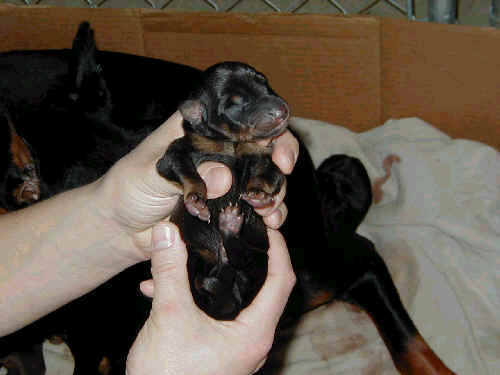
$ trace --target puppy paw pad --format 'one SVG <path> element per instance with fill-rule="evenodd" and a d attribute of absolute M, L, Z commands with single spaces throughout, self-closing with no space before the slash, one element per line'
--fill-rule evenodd
<path fill-rule="evenodd" d="M 229 204 L 226 208 L 222 209 L 219 215 L 219 230 L 223 233 L 227 235 L 233 235 L 238 234 L 242 226 L 244 219 L 240 209 L 239 205 L 235 204 Z"/>

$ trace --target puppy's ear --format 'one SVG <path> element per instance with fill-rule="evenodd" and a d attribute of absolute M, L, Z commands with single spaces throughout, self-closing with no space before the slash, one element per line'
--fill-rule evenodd
<path fill-rule="evenodd" d="M 181 113 L 184 119 L 193 125 L 198 125 L 206 121 L 206 109 L 203 103 L 198 99 L 193 99 L 195 100 L 190 99 L 185 101 L 179 106 L 179 110 Z"/>

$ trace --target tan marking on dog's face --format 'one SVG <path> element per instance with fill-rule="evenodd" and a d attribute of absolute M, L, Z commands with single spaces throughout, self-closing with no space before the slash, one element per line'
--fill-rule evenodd
<path fill-rule="evenodd" d="M 12 124 L 9 122 L 10 129 L 11 133 L 11 149 L 10 149 L 13 159 L 14 164 L 22 171 L 23 170 L 30 165 L 34 165 L 34 161 L 30 152 L 26 144 L 19 136 L 15 130 Z"/>
<path fill-rule="evenodd" d="M 12 193 L 13 196 L 18 203 L 31 203 L 37 201 L 40 197 L 40 181 L 37 172 L 35 162 L 27 145 L 17 133 L 12 123 L 9 121 L 11 140 L 10 150 L 12 157 L 12 161 L 20 171 L 22 179 L 24 182 L 15 189 Z"/>

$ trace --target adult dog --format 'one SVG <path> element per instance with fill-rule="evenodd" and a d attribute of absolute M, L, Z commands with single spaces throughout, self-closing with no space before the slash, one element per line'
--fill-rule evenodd
<path fill-rule="evenodd" d="M 0 55 L 0 94 L 1 102 L 0 125 L 7 141 L 3 146 L 0 175 L 3 209 L 12 210 L 96 179 L 177 109 L 202 80 L 203 72 L 189 67 L 147 58 L 97 50 L 92 29 L 84 22 L 80 27 L 71 50 L 9 52 Z M 289 209 L 288 219 L 281 229 L 287 241 L 298 281 L 286 309 L 281 324 L 285 326 L 307 311 L 334 300 L 340 300 L 356 305 L 368 312 L 390 351 L 395 365 L 402 374 L 452 374 L 422 338 L 402 304 L 385 264 L 370 241 L 354 232 L 370 207 L 372 197 L 369 178 L 359 160 L 342 155 L 329 157 L 316 172 L 306 150 L 301 145 L 300 156 L 294 171 L 288 178 L 286 203 Z M 112 360 L 112 370 L 123 373 L 126 354 L 149 312 L 150 301 L 138 294 L 137 282 L 148 277 L 149 265 L 140 264 L 127 270 L 93 292 L 3 340 L 0 350 L 13 351 L 50 333 L 65 331 L 76 361 L 77 373 L 95 373 L 103 354 Z"/>

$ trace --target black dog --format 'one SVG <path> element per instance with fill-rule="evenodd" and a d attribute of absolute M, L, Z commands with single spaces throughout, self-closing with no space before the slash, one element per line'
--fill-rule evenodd
<path fill-rule="evenodd" d="M 247 257 L 239 258 L 231 255 L 233 232 L 219 222 L 229 219 L 229 227 L 239 226 L 239 215 L 255 218 L 251 206 L 268 201 L 282 184 L 278 182 L 265 189 L 250 182 L 258 179 L 238 177 L 244 171 L 273 171 L 272 164 L 260 165 L 266 154 L 257 149 L 257 158 L 242 166 L 237 164 L 253 152 L 235 153 L 234 143 L 253 140 L 252 136 L 236 137 L 234 125 L 269 124 L 263 133 L 269 136 L 281 132 L 289 112 L 280 101 L 271 100 L 273 116 L 257 110 L 257 121 L 237 107 L 248 91 L 270 90 L 263 79 L 259 86 L 258 80 L 223 102 L 221 96 L 209 95 L 210 99 L 215 98 L 231 121 L 210 116 L 216 109 L 212 101 L 199 111 L 193 111 L 202 95 L 196 90 L 206 77 L 219 72 L 217 67 L 204 73 L 188 67 L 135 56 L 97 51 L 89 24 L 82 24 L 71 50 L 7 53 L 0 55 L 0 96 L 9 101 L 8 119 L 17 133 L 30 148 L 38 161 L 41 199 L 66 189 L 94 180 L 161 123 L 194 93 L 187 103 L 181 106 L 188 135 L 179 149 L 193 146 L 190 152 L 195 165 L 207 155 L 221 154 L 219 144 L 230 141 L 234 155 L 228 160 L 219 155 L 216 160 L 227 162 L 239 179 L 230 195 L 217 203 L 205 200 L 203 189 L 196 185 L 196 177 L 175 170 L 176 161 L 167 162 L 176 148 L 169 149 L 158 167 L 162 174 L 183 184 L 188 194 L 178 208 L 175 221 L 182 227 L 185 219 L 221 234 L 222 239 L 213 243 L 183 229 L 183 234 L 190 244 L 192 291 L 200 307 L 210 314 L 224 318 L 233 316 L 249 302 L 241 295 L 246 286 L 239 279 L 252 269 L 247 266 L 257 267 L 257 288 L 267 265 L 267 238 L 259 238 L 255 247 L 251 236 L 243 235 Z M 371 187 L 367 174 L 360 162 L 344 155 L 330 157 L 316 172 L 306 149 L 301 144 L 300 155 L 293 173 L 287 177 L 287 194 L 288 218 L 282 228 L 298 280 L 280 324 L 287 325 L 305 312 L 335 299 L 359 306 L 370 314 L 392 355 L 396 367 L 404 374 L 447 374 L 451 373 L 422 339 L 402 304 L 385 264 L 370 241 L 354 232 L 371 205 Z M 112 360 L 113 370 L 122 373 L 127 352 L 149 312 L 150 302 L 138 295 L 137 282 L 149 277 L 149 265 L 141 264 L 127 270 L 93 292 L 2 341 L 5 350 L 15 351 L 14 342 L 25 344 L 27 335 L 52 333 L 56 330 L 65 330 L 76 361 L 77 373 L 95 373 L 103 354 Z M 238 65 L 223 65 L 230 81 L 240 68 L 251 69 Z M 238 292 L 227 293 L 227 286 L 236 283 Z M 226 209 L 229 201 L 238 202 L 238 208 Z M 175 95 L 164 89 L 173 86 L 177 89 Z M 251 289 L 246 296 L 250 301 L 255 291 Z M 140 76 L 131 76 L 128 72 L 142 72 Z M 229 83 L 231 90 L 241 85 Z M 206 139 L 200 143 L 199 131 Z M 239 232 L 249 224 L 245 220 Z M 78 139 L 81 144 L 66 140 Z"/>

